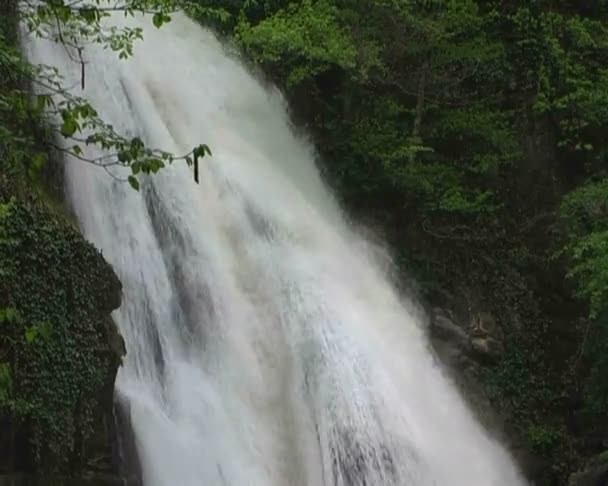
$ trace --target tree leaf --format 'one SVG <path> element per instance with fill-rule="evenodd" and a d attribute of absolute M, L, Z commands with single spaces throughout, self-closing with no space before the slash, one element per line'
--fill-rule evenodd
<path fill-rule="evenodd" d="M 153 16 L 152 20 L 153 24 L 156 28 L 160 28 L 162 25 L 164 21 L 163 15 L 160 13 L 155 13 Z"/>
<path fill-rule="evenodd" d="M 35 340 L 37 334 L 37 330 L 35 326 L 30 326 L 25 329 L 25 338 L 27 343 L 30 344 Z"/>
<path fill-rule="evenodd" d="M 139 191 L 140 185 L 138 180 L 135 176 L 131 175 L 128 177 L 128 181 L 132 188 L 138 191 Z"/>
<path fill-rule="evenodd" d="M 64 137 L 68 138 L 74 135 L 78 129 L 78 125 L 76 121 L 70 115 L 64 119 L 61 129 L 61 132 Z"/>
<path fill-rule="evenodd" d="M 142 164 L 138 161 L 134 162 L 131 165 L 132 174 L 135 175 L 139 173 L 141 169 Z"/>

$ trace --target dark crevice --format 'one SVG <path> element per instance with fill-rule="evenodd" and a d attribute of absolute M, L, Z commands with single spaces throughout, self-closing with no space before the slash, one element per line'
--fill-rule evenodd
<path fill-rule="evenodd" d="M 116 445 L 113 460 L 117 465 L 123 479 L 123 486 L 143 486 L 143 482 L 141 466 L 134 433 L 131 422 L 130 413 L 130 404 L 117 393 L 115 399 L 113 408 L 114 412 L 116 435 Z"/>

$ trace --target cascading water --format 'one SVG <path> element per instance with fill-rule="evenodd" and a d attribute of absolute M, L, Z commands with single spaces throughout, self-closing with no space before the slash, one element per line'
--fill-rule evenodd
<path fill-rule="evenodd" d="M 264 87 L 206 31 L 179 14 L 161 31 L 150 27 L 150 19 L 129 19 L 144 28 L 144 42 L 137 45 L 134 58 L 120 62 L 113 53 L 88 46 L 85 96 L 117 130 L 168 151 L 183 153 L 202 141 L 210 145 L 215 155 L 203 161 L 199 186 L 185 164 L 177 164 L 144 181 L 139 193 L 100 170 L 74 160 L 66 163 L 66 188 L 84 232 L 115 267 L 124 285 L 123 304 L 115 315 L 129 352 L 116 380 L 116 392 L 128 402 L 145 486 L 513 486 L 524 484 L 507 453 L 482 430 L 432 358 L 422 322 L 400 299 L 368 244 L 347 224 L 316 171 L 312 147 L 292 132 L 280 95 Z M 24 43 L 32 61 L 55 65 L 77 86 L 81 70 L 60 46 L 30 38 Z M 90 146 L 85 155 L 100 156 Z"/>

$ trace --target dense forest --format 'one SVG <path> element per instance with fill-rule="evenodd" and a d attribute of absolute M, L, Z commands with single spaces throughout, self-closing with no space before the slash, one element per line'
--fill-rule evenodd
<path fill-rule="evenodd" d="M 310 137 L 318 150 L 320 168 L 349 213 L 388 240 L 404 287 L 414 282 L 419 297 L 434 314 L 440 310 L 473 336 L 474 347 L 460 366 L 478 385 L 501 418 L 505 435 L 527 473 L 541 485 L 566 485 L 570 474 L 589 466 L 604 472 L 590 472 L 577 486 L 606 485 L 608 430 L 608 184 L 606 169 L 608 153 L 608 2 L 563 0 L 355 0 L 200 0 L 188 6 L 192 15 L 216 30 L 262 78 L 277 85 L 288 100 L 295 128 Z M 48 186 L 54 182 L 52 133 L 40 114 L 51 105 L 46 98 L 32 105 L 26 94 L 34 74 L 15 47 L 14 26 L 5 21 L 0 47 L 0 271 L 0 391 L 0 422 L 39 424 L 44 433 L 64 434 L 53 421 L 62 407 L 80 407 L 80 396 L 94 393 L 80 370 L 67 370 L 68 385 L 85 391 L 56 397 L 50 390 L 51 408 L 32 396 L 31 383 L 15 386 L 16 358 L 34 352 L 36 366 L 61 366 L 48 353 L 56 343 L 45 326 L 22 319 L 24 338 L 20 341 L 15 330 L 22 310 L 38 315 L 26 301 L 28 279 L 19 282 L 19 297 L 4 276 L 19 271 L 11 259 L 18 226 L 31 217 L 33 193 L 55 208 Z M 109 130 L 86 103 L 68 98 L 65 105 L 52 106 L 63 116 L 63 125 L 54 128 L 64 137 L 76 137 L 82 127 L 93 127 L 100 133 L 89 141 L 117 151 L 117 162 L 133 168 L 129 183 L 137 190 L 140 173 L 155 172 L 174 156 L 148 149 Z M 171 19 L 169 2 L 151 2 L 163 12 L 154 17 L 158 26 Z M 138 36 L 126 36 L 112 47 L 119 54 L 131 55 L 129 44 Z M 203 144 L 182 158 L 193 165 L 210 150 Z M 474 341 L 482 316 L 493 323 L 481 339 Z M 0 17 L 7 20 L 15 5 L 5 0 Z M 96 25 L 96 15 L 82 14 L 80 21 Z M 83 302 L 106 312 L 117 306 Z M 49 16 L 64 3 L 48 1 Z M 78 460 L 52 462 L 64 469 Z M 46 455 L 38 449 L 28 467 Z M 19 461 L 0 465 L 10 471 Z M 88 346 L 87 332 L 77 345 Z M 41 228 L 42 239 L 52 227 Z M 23 197 L 29 210 L 19 206 Z"/>

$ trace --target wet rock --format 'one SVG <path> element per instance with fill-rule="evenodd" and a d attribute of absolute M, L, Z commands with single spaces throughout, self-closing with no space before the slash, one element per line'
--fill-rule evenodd
<path fill-rule="evenodd" d="M 485 392 L 481 382 L 480 374 L 484 364 L 481 359 L 475 356 L 472 344 L 474 339 L 451 313 L 441 308 L 434 308 L 430 313 L 431 317 L 430 332 L 431 341 L 435 352 L 441 363 L 445 366 L 444 371 L 458 388 L 478 419 L 489 429 L 499 434 L 503 427 L 503 418 L 498 416 Z M 469 322 L 463 319 L 463 322 Z"/>
<path fill-rule="evenodd" d="M 431 324 L 431 331 L 432 337 L 441 341 L 446 342 L 454 346 L 463 351 L 469 351 L 471 347 L 469 337 L 466 331 L 461 327 L 454 323 L 454 322 L 443 309 L 434 309 Z"/>
<path fill-rule="evenodd" d="M 473 320 L 469 328 L 469 332 L 457 324 L 448 312 L 440 308 L 435 308 L 432 312 L 431 326 L 430 331 L 434 346 L 443 359 L 453 365 L 466 362 L 472 359 L 483 364 L 493 363 L 498 361 L 503 352 L 503 346 L 499 338 L 501 333 L 495 319 L 491 314 L 484 312 L 479 313 Z"/>
<path fill-rule="evenodd" d="M 499 360 L 504 350 L 501 342 L 489 336 L 484 337 L 476 337 L 471 339 L 472 355 L 480 360 L 487 362 L 495 362 Z"/>
<path fill-rule="evenodd" d="M 116 393 L 114 407 L 115 426 L 117 431 L 117 447 L 116 452 L 118 457 L 114 458 L 119 465 L 118 469 L 124 481 L 122 486 L 143 486 L 142 478 L 143 478 L 134 432 L 132 426 L 130 405 L 127 399 Z"/>

